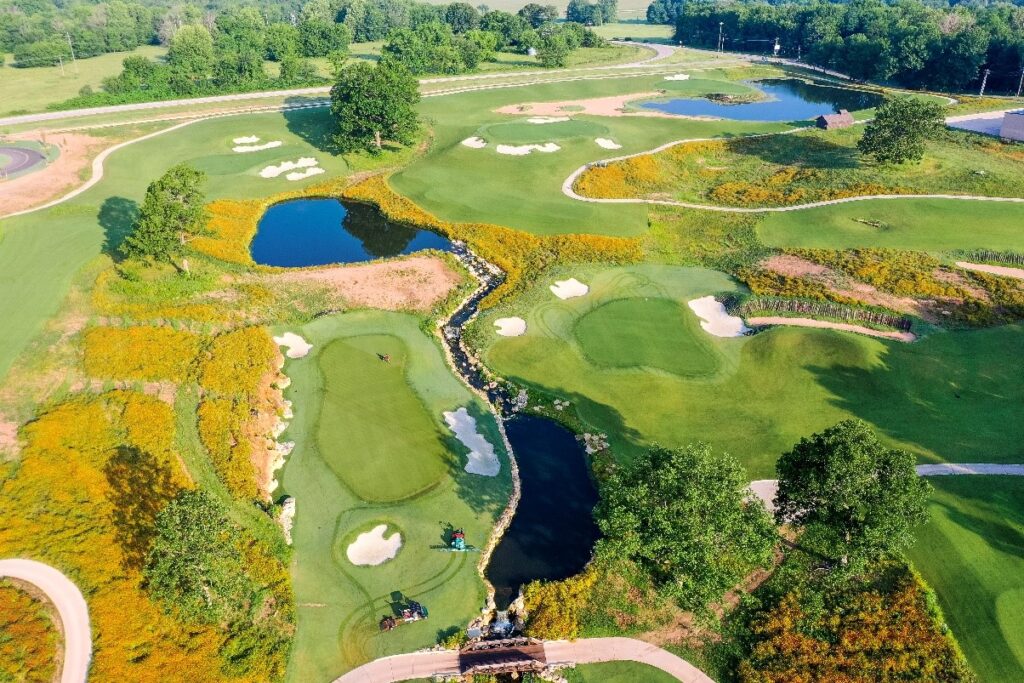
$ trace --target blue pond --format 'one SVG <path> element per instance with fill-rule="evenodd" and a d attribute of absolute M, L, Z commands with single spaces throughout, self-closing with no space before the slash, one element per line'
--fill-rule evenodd
<path fill-rule="evenodd" d="M 251 246 L 252 257 L 257 264 L 282 267 L 300 267 L 359 262 L 407 254 L 428 249 L 448 251 L 452 248 L 451 242 L 439 234 L 388 221 L 374 207 L 356 203 L 343 203 L 335 199 L 301 199 L 279 203 L 269 208 L 261 219 Z"/>
<path fill-rule="evenodd" d="M 521 500 L 509 527 L 496 548 L 486 569 L 487 577 L 495 587 L 497 609 L 505 609 L 518 594 L 520 586 L 536 579 L 558 580 L 580 572 L 591 559 L 594 544 L 600 535 L 592 514 L 599 497 L 591 478 L 584 450 L 571 431 L 548 419 L 531 416 L 519 416 L 506 423 L 506 432 L 518 462 L 521 482 Z"/>
<path fill-rule="evenodd" d="M 731 104 L 704 98 L 681 98 L 664 101 L 643 103 L 642 107 L 674 114 L 693 116 L 712 116 L 727 119 L 749 121 L 797 121 L 815 118 L 820 115 L 834 113 L 842 109 L 853 111 L 875 107 L 883 101 L 879 95 L 861 91 L 806 82 L 798 79 L 767 79 L 749 84 L 764 92 L 770 99 L 763 101 Z"/>

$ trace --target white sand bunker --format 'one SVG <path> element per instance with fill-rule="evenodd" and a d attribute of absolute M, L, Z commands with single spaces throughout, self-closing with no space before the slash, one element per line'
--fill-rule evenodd
<path fill-rule="evenodd" d="M 480 149 L 486 147 L 487 143 L 484 139 L 475 136 L 462 140 L 461 143 L 464 146 L 475 149 Z"/>
<path fill-rule="evenodd" d="M 623 146 L 613 140 L 606 138 L 596 138 L 595 141 L 597 145 L 605 149 L 614 150 L 619 149 Z"/>
<path fill-rule="evenodd" d="M 271 141 L 260 144 L 239 144 L 242 143 L 257 143 L 260 138 L 256 135 L 243 138 L 237 138 L 232 141 L 237 145 L 233 147 L 233 151 L 237 153 L 243 153 L 259 151 L 278 147 L 282 145 L 282 141 Z"/>
<path fill-rule="evenodd" d="M 242 137 L 234 138 L 232 142 L 237 145 L 242 144 L 247 144 L 254 143 L 259 141 L 259 136 L 244 136 Z"/>
<path fill-rule="evenodd" d="M 302 180 L 306 178 L 325 173 L 325 169 L 317 167 L 312 167 L 301 171 L 295 171 L 287 174 L 285 177 L 288 181 L 295 181 Z"/>
<path fill-rule="evenodd" d="M 296 359 L 305 357 L 313 346 L 307 342 L 300 336 L 291 332 L 286 332 L 284 335 L 273 337 L 273 341 L 278 345 L 287 347 L 285 354 L 288 358 Z"/>
<path fill-rule="evenodd" d="M 688 301 L 689 307 L 702 319 L 701 326 L 707 333 L 720 337 L 734 337 L 741 336 L 750 330 L 743 323 L 741 318 L 729 315 L 726 311 L 724 306 L 711 295 Z"/>
<path fill-rule="evenodd" d="M 511 337 L 520 336 L 526 332 L 527 324 L 525 320 L 519 317 L 508 317 L 506 318 L 500 318 L 494 321 L 494 325 L 498 328 L 496 332 L 501 336 Z"/>
<path fill-rule="evenodd" d="M 569 121 L 571 117 L 565 116 L 538 116 L 528 118 L 526 122 L 533 124 L 544 124 Z"/>
<path fill-rule="evenodd" d="M 460 442 L 469 449 L 468 460 L 464 468 L 466 472 L 479 475 L 492 477 L 497 475 L 500 470 L 500 463 L 495 453 L 493 445 L 482 436 L 477 429 L 476 421 L 464 407 L 453 412 L 449 411 L 443 413 L 446 422 Z"/>
<path fill-rule="evenodd" d="M 297 169 L 303 169 L 312 168 L 318 166 L 317 159 L 310 157 L 303 157 L 295 161 L 285 161 L 279 164 L 267 166 L 260 171 L 259 175 L 264 178 L 273 178 L 277 177 L 283 173 Z"/>
<path fill-rule="evenodd" d="M 588 293 L 589 287 L 574 278 L 561 281 L 556 281 L 555 284 L 550 286 L 550 290 L 559 298 L 563 300 L 583 296 Z"/>
<path fill-rule="evenodd" d="M 684 81 L 689 80 L 690 76 L 687 74 L 676 74 L 672 75 L 664 76 L 664 80 L 669 81 Z"/>
<path fill-rule="evenodd" d="M 497 145 L 496 150 L 499 154 L 518 156 L 528 155 L 534 151 L 545 153 L 552 153 L 561 150 L 560 146 L 552 142 L 541 144 L 531 144 L 518 146 L 508 145 Z"/>
<path fill-rule="evenodd" d="M 384 534 L 387 529 L 387 524 L 380 524 L 369 531 L 358 535 L 354 542 L 349 545 L 346 552 L 349 561 L 356 565 L 365 566 L 376 566 L 394 558 L 402 544 L 401 534 L 397 531 L 385 539 Z"/>

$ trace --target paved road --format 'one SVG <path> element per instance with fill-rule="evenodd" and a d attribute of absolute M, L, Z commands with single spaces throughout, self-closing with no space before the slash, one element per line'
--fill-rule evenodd
<path fill-rule="evenodd" d="M 91 636 L 87 603 L 78 588 L 62 573 L 50 566 L 36 561 L 21 559 L 0 560 L 0 577 L 9 577 L 30 583 L 46 594 L 56 607 L 62 624 L 65 646 L 64 660 L 60 683 L 84 683 L 87 678 L 91 654 Z"/>
<path fill-rule="evenodd" d="M 15 125 L 117 113 L 183 106 L 190 106 L 278 97 L 301 97 L 329 94 L 330 86 L 315 87 L 254 92 L 170 100 L 39 113 L 0 118 L 0 125 Z M 478 74 L 424 79 L 420 80 L 421 85 L 489 79 L 515 78 L 533 75 L 587 71 L 606 69 L 625 69 L 653 63 L 670 56 L 677 48 L 668 45 L 618 41 L 613 41 L 619 44 L 640 46 L 653 50 L 655 55 L 629 63 L 544 71 L 512 71 L 489 74 Z"/>
<path fill-rule="evenodd" d="M 543 646 L 548 664 L 580 664 L 616 661 L 636 661 L 656 667 L 675 677 L 684 683 L 715 683 L 712 679 L 691 664 L 661 648 L 639 640 L 628 638 L 611 637 L 586 639 L 574 641 L 546 641 Z M 459 674 L 459 662 L 458 653 L 453 651 L 432 651 L 404 654 L 381 658 L 357 668 L 336 679 L 333 683 L 388 683 L 435 676 Z"/>
<path fill-rule="evenodd" d="M 1024 476 L 1024 464 L 957 463 L 932 464 L 917 465 L 915 469 L 919 476 L 986 475 Z M 778 490 L 778 480 L 756 480 L 751 483 L 749 488 L 765 505 L 769 511 L 775 511 L 774 500 Z"/>
<path fill-rule="evenodd" d="M 18 173 L 27 169 L 44 160 L 45 158 L 41 153 L 35 150 L 18 147 L 4 146 L 0 146 L 0 155 L 6 157 L 10 160 L 0 169 L 0 173 L 7 175 Z"/>

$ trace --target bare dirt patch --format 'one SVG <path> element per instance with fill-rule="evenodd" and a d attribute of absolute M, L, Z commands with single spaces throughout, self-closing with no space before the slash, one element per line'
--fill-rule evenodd
<path fill-rule="evenodd" d="M 763 261 L 760 265 L 766 269 L 790 277 L 823 276 L 835 276 L 834 271 L 827 267 L 794 255 L 784 254 L 777 254 Z"/>
<path fill-rule="evenodd" d="M 60 154 L 55 161 L 39 170 L 11 180 L 0 182 L 0 203 L 4 214 L 24 210 L 61 196 L 84 182 L 83 173 L 90 165 L 93 158 L 103 149 L 117 143 L 108 138 L 100 138 L 72 132 L 42 134 L 35 132 L 12 134 L 10 139 L 21 140 L 43 140 L 60 148 Z"/>
<path fill-rule="evenodd" d="M 565 114 L 583 114 L 613 117 L 629 116 L 671 118 L 708 119 L 713 117 L 691 117 L 655 111 L 636 111 L 627 109 L 626 104 L 633 101 L 658 97 L 665 93 L 662 91 L 652 91 L 588 99 L 551 102 L 535 102 L 509 105 L 495 110 L 496 113 L 515 115 L 546 116 L 555 116 Z"/>
<path fill-rule="evenodd" d="M 277 274 L 267 278 L 271 283 L 275 281 L 286 283 L 307 282 L 325 285 L 350 307 L 369 307 L 387 310 L 428 310 L 451 293 L 460 283 L 461 277 L 447 262 L 437 256 L 415 256 L 407 259 L 362 265 L 332 267 Z"/>
<path fill-rule="evenodd" d="M 956 265 L 962 268 L 995 275 L 1020 279 L 1024 279 L 1024 268 L 1018 268 L 1014 267 L 972 263 L 968 262 L 958 261 Z"/>
<path fill-rule="evenodd" d="M 777 325 L 787 325 L 803 327 L 824 328 L 858 333 L 870 336 L 895 340 L 903 342 L 913 342 L 917 337 L 911 332 L 901 332 L 893 330 L 879 330 L 859 325 L 819 320 L 807 318 L 778 316 L 764 316 L 760 317 L 747 318 L 747 322 L 752 326 Z"/>

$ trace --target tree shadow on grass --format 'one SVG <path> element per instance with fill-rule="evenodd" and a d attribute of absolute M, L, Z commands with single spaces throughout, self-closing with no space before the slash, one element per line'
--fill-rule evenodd
<path fill-rule="evenodd" d="M 300 109 L 286 109 L 283 113 L 288 130 L 321 152 L 337 155 L 341 153 L 333 138 L 336 131 L 336 126 L 329 107 L 325 106 Z M 285 104 L 289 106 L 301 106 L 311 104 L 312 99 L 303 97 L 292 97 L 285 100 Z"/>
<path fill-rule="evenodd" d="M 104 232 L 103 252 L 116 259 L 119 257 L 119 248 L 124 239 L 130 232 L 139 214 L 139 207 L 136 201 L 122 197 L 107 197 L 100 208 L 97 218 Z"/>
<path fill-rule="evenodd" d="M 1012 498 L 1015 494 L 1024 493 L 1024 481 L 1018 481 L 1013 477 L 1001 477 L 1001 481 L 1007 481 L 1015 490 L 1009 493 L 1005 490 L 983 489 L 976 486 L 978 482 L 977 475 L 964 475 L 969 481 L 940 484 L 946 493 L 954 495 L 961 500 L 968 501 L 979 510 L 980 514 L 971 514 L 956 506 L 952 506 L 940 501 L 934 503 L 942 508 L 948 518 L 962 528 L 981 538 L 993 549 L 1010 556 L 1024 559 L 1024 533 L 1010 523 L 1004 523 L 1004 519 L 1024 523 L 1024 516 L 1018 506 L 1014 506 Z"/>

